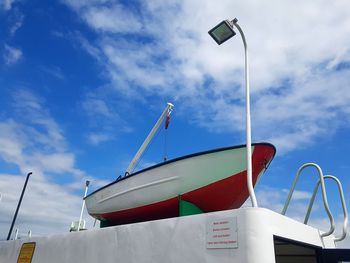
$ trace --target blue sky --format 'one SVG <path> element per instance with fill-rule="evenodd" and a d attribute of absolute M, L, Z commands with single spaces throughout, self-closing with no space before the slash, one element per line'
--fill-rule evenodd
<path fill-rule="evenodd" d="M 24 235 L 30 229 L 37 235 L 57 233 L 67 230 L 71 220 L 78 220 L 85 179 L 91 180 L 91 191 L 113 180 L 124 171 L 168 101 L 175 104 L 169 131 L 161 131 L 141 161 L 138 169 L 163 160 L 165 136 L 167 141 L 167 153 L 169 158 L 204 150 L 245 143 L 244 62 L 242 41 L 237 37 L 219 47 L 211 39 L 206 32 L 223 19 L 237 17 L 247 37 L 250 55 L 253 142 L 267 141 L 277 145 L 277 155 L 256 189 L 259 205 L 280 211 L 296 171 L 304 162 L 317 162 L 325 172 L 341 178 L 346 195 L 350 188 L 349 170 L 350 92 L 350 27 L 349 2 L 345 0 L 330 4 L 325 1 L 273 1 L 262 3 L 258 1 L 185 1 L 165 0 L 140 1 L 78 0 L 46 1 L 4 0 L 0 3 L 0 190 L 2 197 L 0 204 L 0 238 L 6 237 L 26 172 L 34 171 L 16 225 Z M 316 179 L 315 174 L 309 172 L 301 180 L 290 215 L 296 218 L 301 218 Z M 334 186 L 329 184 L 329 199 L 340 230 L 342 217 L 338 196 Z M 312 224 L 327 230 L 328 226 L 319 202 L 312 217 Z"/>

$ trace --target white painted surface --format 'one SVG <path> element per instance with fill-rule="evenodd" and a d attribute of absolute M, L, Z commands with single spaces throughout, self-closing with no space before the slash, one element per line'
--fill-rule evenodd
<path fill-rule="evenodd" d="M 30 238 L 26 240 L 4 241 L 0 242 L 0 263 L 16 263 L 21 244 L 25 242 L 37 242 L 32 263 L 86 263 L 147 262 L 151 263 L 178 262 L 218 262 L 222 263 L 237 262 L 248 263 L 275 262 L 273 240 L 273 235 L 279 236 L 322 247 L 334 247 L 334 243 L 328 237 L 323 244 L 318 230 L 266 209 L 260 208 L 241 208 L 241 209 L 161 220 L 86 231 L 68 233 L 47 237 Z M 237 232 L 238 248 L 208 249 L 206 245 L 206 230 L 207 222 L 221 218 L 237 218 Z"/>

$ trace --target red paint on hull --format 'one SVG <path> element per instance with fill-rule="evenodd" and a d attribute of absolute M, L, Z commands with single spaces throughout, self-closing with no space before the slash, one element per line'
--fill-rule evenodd
<path fill-rule="evenodd" d="M 199 207 L 203 212 L 211 212 L 238 208 L 246 201 L 249 196 L 246 179 L 246 171 L 244 171 L 213 183 L 186 193 L 181 195 L 181 199 L 192 203 Z M 169 199 L 155 203 L 139 207 L 113 212 L 93 215 L 93 216 L 107 221 L 109 225 L 117 225 L 147 221 L 175 217 L 179 216 L 179 197 L 174 197 Z M 256 146 L 252 156 L 253 180 L 253 184 L 255 185 L 259 175 L 274 156 L 275 152 L 272 147 L 264 146 Z"/>
<path fill-rule="evenodd" d="M 195 204 L 204 212 L 211 212 L 238 208 L 246 201 L 249 196 L 249 193 L 247 187 L 246 171 L 244 171 L 235 175 L 200 188 L 182 195 L 182 199 Z M 258 151 L 254 150 L 252 157 L 253 184 L 255 185 L 259 175 L 269 161 L 273 158 L 274 152 L 269 148 L 265 147 Z"/>

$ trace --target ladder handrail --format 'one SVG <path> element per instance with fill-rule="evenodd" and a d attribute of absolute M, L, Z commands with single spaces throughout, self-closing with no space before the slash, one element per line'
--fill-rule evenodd
<path fill-rule="evenodd" d="M 301 173 L 306 167 L 314 167 L 317 169 L 319 176 L 319 180 L 321 185 L 323 201 L 325 209 L 329 218 L 331 226 L 328 232 L 321 234 L 321 238 L 329 235 L 333 233 L 335 229 L 335 225 L 333 217 L 329 208 L 326 192 L 325 187 L 324 178 L 322 170 L 319 165 L 318 165 L 314 163 L 306 163 L 301 166 L 298 170 L 295 177 L 291 188 L 286 201 L 284 207 L 281 214 L 285 215 L 290 202 L 298 180 Z"/>
<path fill-rule="evenodd" d="M 330 175 L 324 175 L 324 179 L 330 179 L 334 180 L 337 184 L 341 201 L 344 215 L 343 229 L 342 234 L 340 237 L 334 239 L 335 243 L 336 242 L 344 240 L 347 234 L 348 214 L 343 190 L 342 185 L 340 181 L 337 177 Z M 307 223 L 309 219 L 312 207 L 318 190 L 320 184 L 320 180 L 319 180 L 315 188 L 311 199 L 309 204 L 307 213 L 304 220 L 304 224 L 308 224 Z"/>

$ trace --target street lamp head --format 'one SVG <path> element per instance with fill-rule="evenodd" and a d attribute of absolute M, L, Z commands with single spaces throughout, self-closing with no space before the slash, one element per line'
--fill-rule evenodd
<path fill-rule="evenodd" d="M 231 21 L 225 20 L 224 20 L 213 28 L 208 32 L 211 37 L 216 41 L 216 43 L 220 45 L 232 37 L 236 34 L 233 29 L 233 27 L 230 22 Z"/>

